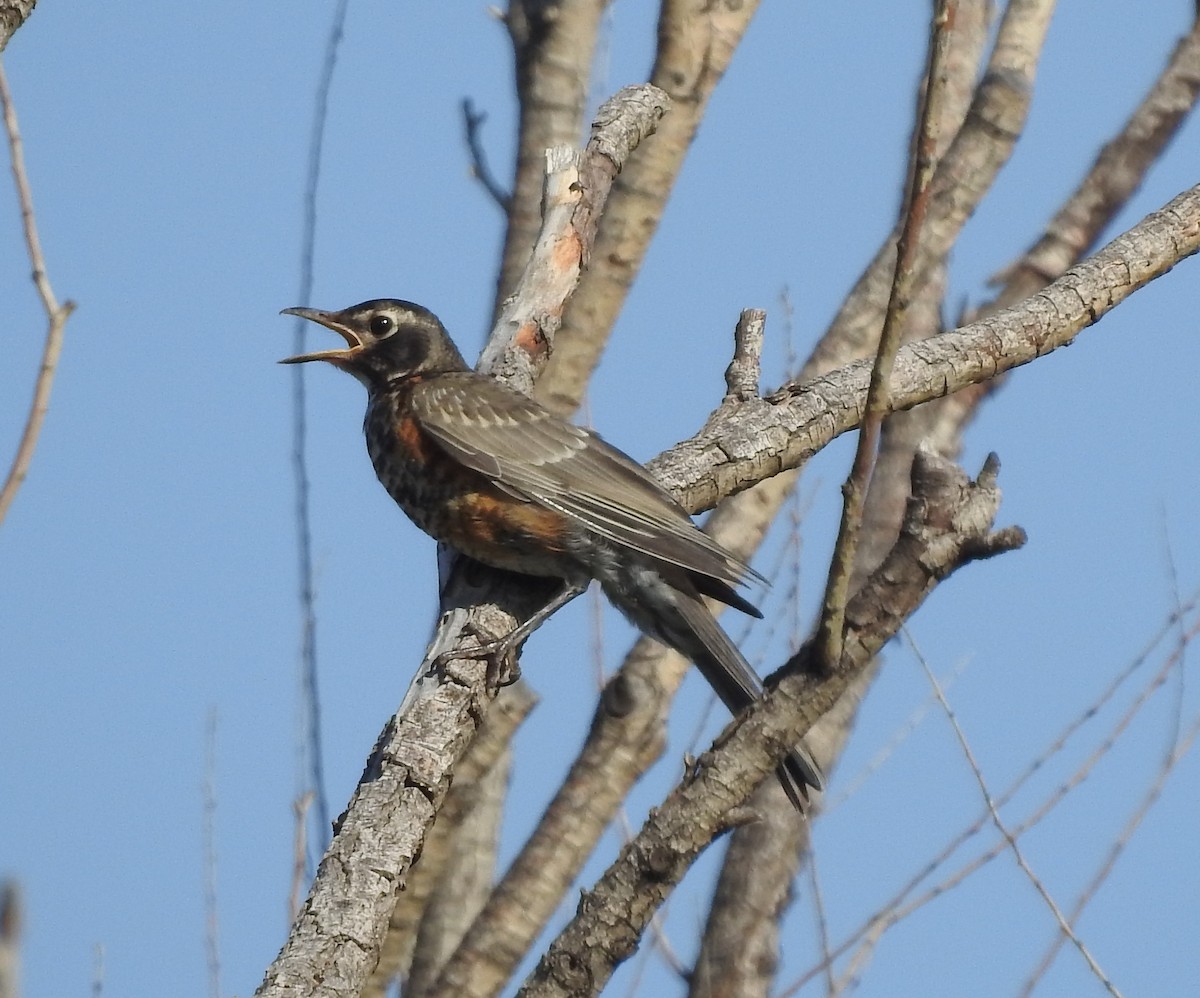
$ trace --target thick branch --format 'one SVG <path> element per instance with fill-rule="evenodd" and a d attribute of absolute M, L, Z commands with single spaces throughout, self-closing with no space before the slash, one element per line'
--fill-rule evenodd
<path fill-rule="evenodd" d="M 355 794 L 342 818 L 291 933 L 256 994 L 264 996 L 358 996 L 378 961 L 380 946 L 406 872 L 421 852 L 426 834 L 448 791 L 454 765 L 470 743 L 496 691 L 485 662 L 470 654 L 477 643 L 506 635 L 549 599 L 556 584 L 541 586 L 527 579 L 516 585 L 509 576 L 460 559 L 452 567 L 442 599 L 442 614 L 435 638 L 400 709 L 382 733 Z M 590 188 L 583 190 L 584 164 L 580 168 L 580 184 L 567 184 L 546 222 L 517 294 L 507 305 L 485 356 L 490 371 L 510 365 L 509 375 L 518 383 L 539 368 L 565 298 L 572 290 L 592 232 L 587 207 L 602 208 L 608 183 L 640 139 L 651 132 L 666 103 L 652 87 L 626 88 L 601 109 L 596 130 L 584 156 L 608 161 L 587 170 Z M 438 660 L 447 663 L 435 672 L 432 667 Z"/>
<path fill-rule="evenodd" d="M 543 229 L 525 265 L 518 291 L 503 303 L 477 368 L 504 381 L 528 395 L 549 358 L 567 301 L 571 296 L 591 255 L 599 217 L 603 213 L 614 181 L 635 148 L 654 132 L 671 105 L 670 99 L 654 86 L 626 86 L 598 110 L 589 141 L 577 160 L 572 151 L 563 147 L 547 150 L 547 177 L 543 214 Z"/>
<path fill-rule="evenodd" d="M 664 121 L 655 142 L 634 160 L 616 183 L 589 269 L 564 316 L 562 336 L 544 377 L 537 385 L 536 398 L 555 411 L 567 415 L 576 409 L 660 221 L 666 203 L 710 100 L 757 8 L 757 0 L 734 3 L 697 3 L 693 0 L 663 0 L 658 25 L 658 47 L 650 82 L 671 96 L 673 111 Z"/>
<path fill-rule="evenodd" d="M 480 730 L 455 769 L 455 781 L 428 837 L 420 861 L 412 871 L 393 911 L 379 963 L 362 998 L 384 998 L 398 978 L 406 978 L 406 988 L 417 994 L 413 978 L 420 975 L 411 971 L 418 934 L 430 900 L 442 892 L 446 868 L 455 864 L 463 846 L 461 830 L 465 824 L 471 823 L 481 804 L 487 807 L 489 786 L 494 783 L 498 771 L 506 770 L 512 736 L 536 704 L 536 697 L 526 684 L 518 683 L 503 690 L 489 711 Z M 439 944 L 436 949 L 445 956 L 443 947 Z"/>
<path fill-rule="evenodd" d="M 504 19 L 514 47 L 516 93 L 520 104 L 516 161 L 511 195 L 506 198 L 508 222 L 497 284 L 495 313 L 517 285 L 543 221 L 539 210 L 546 149 L 564 145 L 574 148 L 582 136 L 588 93 L 588 84 L 600 18 L 607 5 L 605 0 L 512 0 Z"/>
<path fill-rule="evenodd" d="M 30 15 L 36 5 L 37 0 L 0 0 L 0 53 L 4 50 L 11 37 Z"/>
<path fill-rule="evenodd" d="M 803 648 L 778 686 L 738 720 L 681 786 L 655 811 L 594 888 L 581 899 L 577 915 L 552 946 L 522 990 L 523 998 L 596 994 L 607 982 L 615 966 L 635 951 L 643 929 L 675 885 L 713 838 L 727 829 L 731 816 L 811 723 L 834 704 L 883 645 L 940 581 L 967 562 L 1018 547 L 1025 539 L 1019 529 L 991 532 L 1000 497 L 994 481 L 999 464 L 991 456 L 976 482 L 969 482 L 959 469 L 930 455 L 914 463 L 912 501 L 901 536 L 885 563 L 870 578 L 848 607 L 844 656 L 833 671 L 817 679 L 813 645 Z"/>
<path fill-rule="evenodd" d="M 915 268 L 918 290 L 928 269 L 941 264 L 1014 148 L 1025 122 L 1034 87 L 1038 61 L 1054 7 L 1054 0 L 1013 0 L 1007 6 L 992 53 L 964 123 L 941 160 L 933 180 L 932 200 Z M 895 255 L 895 236 L 883 244 L 856 284 L 801 375 L 806 378 L 870 352 L 877 341 L 889 293 Z"/>
<path fill-rule="evenodd" d="M 950 394 L 1027 363 L 1069 343 L 1131 294 L 1200 249 L 1200 188 L 1185 191 L 1038 294 L 1013 307 L 953 331 L 902 347 L 897 356 L 892 386 L 893 406 L 900 410 Z M 859 361 L 808 383 L 787 385 L 769 398 L 720 407 L 700 432 L 649 463 L 650 469 L 693 513 L 711 507 L 715 502 L 783 469 L 799 466 L 836 436 L 859 425 L 870 372 L 870 362 Z"/>

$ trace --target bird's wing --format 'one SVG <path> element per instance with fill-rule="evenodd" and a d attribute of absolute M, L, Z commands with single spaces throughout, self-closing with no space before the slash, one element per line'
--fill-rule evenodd
<path fill-rule="evenodd" d="M 416 385 L 411 398 L 413 413 L 422 428 L 450 455 L 518 497 L 558 511 L 608 539 L 703 576 L 735 584 L 755 573 L 696 527 L 687 514 L 641 465 L 591 432 L 564 421 L 530 399 L 485 376 L 466 372 L 446 375 Z"/>

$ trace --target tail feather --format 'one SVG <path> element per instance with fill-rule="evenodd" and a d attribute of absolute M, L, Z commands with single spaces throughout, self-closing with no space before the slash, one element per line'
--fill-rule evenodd
<path fill-rule="evenodd" d="M 662 634 L 671 645 L 693 660 L 717 695 L 731 712 L 737 714 L 760 698 L 763 691 L 762 682 L 734 643 L 719 625 L 697 594 L 676 588 L 676 609 L 690 634 Z M 799 810 L 809 798 L 808 787 L 820 791 L 824 789 L 824 776 L 803 741 L 792 749 L 777 771 L 780 781 L 789 798 Z"/>

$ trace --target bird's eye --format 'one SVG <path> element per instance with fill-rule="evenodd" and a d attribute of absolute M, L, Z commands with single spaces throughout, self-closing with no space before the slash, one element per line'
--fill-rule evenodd
<path fill-rule="evenodd" d="M 381 338 L 385 337 L 393 332 L 395 328 L 395 323 L 390 316 L 380 314 L 372 317 L 369 323 L 369 331 L 377 338 Z"/>

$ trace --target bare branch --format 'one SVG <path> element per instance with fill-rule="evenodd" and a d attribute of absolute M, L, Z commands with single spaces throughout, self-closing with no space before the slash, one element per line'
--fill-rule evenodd
<path fill-rule="evenodd" d="M 30 15 L 36 5 L 37 0 L 0 0 L 0 53 L 4 50 L 11 37 Z"/>
<path fill-rule="evenodd" d="M 673 103 L 673 112 L 664 119 L 656 141 L 634 160 L 616 182 L 591 264 L 563 317 L 563 335 L 536 391 L 537 400 L 562 415 L 575 411 L 660 221 L 664 207 L 714 91 L 727 68 L 758 6 L 758 0 L 699 4 L 689 0 L 664 0 L 660 8 L 657 49 L 650 82 L 668 94 Z"/>
<path fill-rule="evenodd" d="M 649 918 L 712 839 L 728 827 L 729 817 L 813 722 L 833 704 L 886 641 L 941 580 L 965 562 L 1005 551 L 1024 542 L 1020 530 L 990 531 L 1000 501 L 994 480 L 998 464 L 992 456 L 974 484 L 954 467 L 928 454 L 913 464 L 914 501 L 894 551 L 850 603 L 845 655 L 834 670 L 821 677 L 811 668 L 817 662 L 811 644 L 801 651 L 773 690 L 758 704 L 734 721 L 713 750 L 701 759 L 698 769 L 650 816 L 642 830 L 580 903 L 577 915 L 553 944 L 520 993 L 524 998 L 598 993 L 617 964 L 633 952 Z"/>
<path fill-rule="evenodd" d="M 471 173 L 479 181 L 495 203 L 506 213 L 510 212 L 512 197 L 500 185 L 489 168 L 481 137 L 482 126 L 487 120 L 487 113 L 476 110 L 470 98 L 464 98 L 460 104 L 463 117 L 465 138 L 471 158 Z"/>
<path fill-rule="evenodd" d="M 518 142 L 502 259 L 498 271 L 495 314 L 518 284 L 538 233 L 544 226 L 539 210 L 546 150 L 558 146 L 577 147 L 584 128 L 590 72 L 600 20 L 608 0 L 510 0 L 504 20 L 514 48 L 516 93 L 519 101 Z"/>
<path fill-rule="evenodd" d="M 868 389 L 865 411 L 852 468 L 843 489 L 844 501 L 841 522 L 831 563 L 818 630 L 819 651 L 828 664 L 841 660 L 845 608 L 847 603 L 866 498 L 882 420 L 891 408 L 889 381 L 916 278 L 915 269 L 921 227 L 928 209 L 939 132 L 943 118 L 942 106 L 945 66 L 950 47 L 950 36 L 957 12 L 957 0 L 939 0 L 932 21 L 927 63 L 925 97 L 922 103 L 897 247 L 894 277 Z"/>
<path fill-rule="evenodd" d="M 689 989 L 690 998 L 713 998 L 724 995 L 736 995 L 740 998 L 766 998 L 771 992 L 778 960 L 779 920 L 792 902 L 792 876 L 781 874 L 777 858 L 799 855 L 809 845 L 809 822 L 799 821 L 775 780 L 762 783 L 749 804 L 759 819 L 740 826 L 738 836 L 731 843 L 716 888 Z"/>
<path fill-rule="evenodd" d="M 1101 968 L 1090 951 L 1074 931 L 1042 880 L 1035 874 L 1014 836 L 1001 819 L 999 811 L 970 745 L 929 664 L 909 635 L 909 641 L 954 732 L 964 756 L 978 785 L 991 820 L 1012 853 L 1019 867 L 1041 897 L 1055 919 L 1063 935 L 1069 938 L 1083 957 L 1093 974 L 1114 998 L 1121 998 L 1120 992 Z"/>
<path fill-rule="evenodd" d="M 735 351 L 725 376 L 727 388 L 726 398 L 735 401 L 743 401 L 758 397 L 761 371 L 761 357 L 766 317 L 765 311 L 758 309 L 744 309 L 735 328 Z"/>
<path fill-rule="evenodd" d="M 564 147 L 548 150 L 543 229 L 524 268 L 518 290 L 503 303 L 477 367 L 529 395 L 549 357 L 567 300 L 572 296 L 592 251 L 598 220 L 606 205 L 613 182 L 634 149 L 653 132 L 672 104 L 666 94 L 651 85 L 624 87 L 598 110 L 589 140 L 581 156 Z"/>
<path fill-rule="evenodd" d="M 292 368 L 291 417 L 292 443 L 291 460 L 294 488 L 294 522 L 297 559 L 297 591 L 300 613 L 299 663 L 301 702 L 297 763 L 297 819 L 306 818 L 310 810 L 315 811 L 315 834 L 309 835 L 309 829 L 297 829 L 297 844 L 306 847 L 310 837 L 318 853 L 327 846 L 331 821 L 324 777 L 317 644 L 316 590 L 311 515 L 311 494 L 307 458 L 308 425 L 306 375 L 303 365 Z M 303 223 L 299 263 L 300 277 L 296 300 L 306 305 L 310 300 L 314 278 L 319 185 L 330 97 L 348 11 L 348 0 L 337 0 L 326 36 L 321 68 L 314 97 L 303 198 Z M 304 353 L 309 323 L 299 317 L 294 320 L 293 353 Z M 294 916 L 300 885 L 294 880 L 291 912 Z M 302 872 L 308 872 L 306 855 Z"/>
<path fill-rule="evenodd" d="M 1155 779 L 1117 836 L 1108 854 L 1087 886 L 1081 893 L 1072 909 L 1068 920 L 1069 924 L 1075 924 L 1100 887 L 1107 879 L 1134 833 L 1161 795 L 1167 780 L 1179 763 L 1191 749 L 1200 733 L 1200 718 L 1196 718 L 1164 760 Z M 1020 992 L 1024 998 L 1032 994 L 1037 985 L 1049 970 L 1066 939 L 1073 938 L 1073 934 L 1058 933 Z"/>
<path fill-rule="evenodd" d="M 491 788 L 480 790 L 481 786 L 492 782 L 495 773 L 505 769 L 511 738 L 536 704 L 538 698 L 526 684 L 518 683 L 504 689 L 493 704 L 471 746 L 456 767 L 454 783 L 423 849 L 420 863 L 413 869 L 391 916 L 388 933 L 379 964 L 363 994 L 363 998 L 384 998 L 397 979 L 407 977 L 413 963 L 418 937 L 430 902 L 442 890 L 444 870 L 455 862 L 460 828 L 473 820 L 473 814 Z M 415 995 L 428 988 L 428 982 L 413 981 L 410 976 L 404 985 Z M 491 805 L 484 800 L 484 809 Z"/>
<path fill-rule="evenodd" d="M 488 680 L 486 664 L 470 652 L 481 640 L 506 635 L 548 600 L 557 586 L 524 579 L 512 586 L 510 576 L 459 560 L 451 570 L 442 600 L 443 612 L 433 643 L 403 704 L 380 736 L 355 795 L 341 819 L 292 932 L 257 993 L 261 995 L 358 995 L 378 960 L 381 942 L 407 871 L 422 848 L 430 825 L 448 790 L 453 767 L 471 741 L 497 690 Z M 480 367 L 494 373 L 503 368 L 517 384 L 537 371 L 561 313 L 562 299 L 569 295 L 590 247 L 590 212 L 601 210 L 612 177 L 640 139 L 649 134 L 667 102 L 649 86 L 623 89 L 598 115 L 599 124 L 580 165 L 581 182 L 562 191 L 562 210 L 551 209 L 519 290 L 507 304 Z M 435 677 L 429 673 L 434 661 L 446 662 Z M 586 167 L 591 187 L 582 181 Z"/>
<path fill-rule="evenodd" d="M 1038 294 L 1013 307 L 954 331 L 906 345 L 898 352 L 892 384 L 893 406 L 900 410 L 950 394 L 1030 362 L 1069 343 L 1132 294 L 1200 249 L 1200 188 L 1186 190 Z M 860 424 L 871 366 L 861 360 L 805 384 L 792 383 L 767 398 L 719 408 L 699 433 L 647 464 L 654 474 L 691 512 L 710 508 L 715 502 L 781 470 L 799 466 L 834 437 Z"/>
<path fill-rule="evenodd" d="M 47 316 L 48 325 L 39 372 L 35 384 L 32 405 L 13 462 L 0 493 L 0 524 L 4 518 L 27 474 L 48 409 L 53 382 L 61 350 L 66 320 L 75 308 L 75 303 L 67 301 L 59 305 L 49 282 L 37 228 L 31 193 L 25 168 L 22 144 L 15 109 L 4 71 L 0 65 L 0 100 L 10 152 L 11 166 L 22 218 L 27 250 L 32 269 L 32 278 Z"/>

